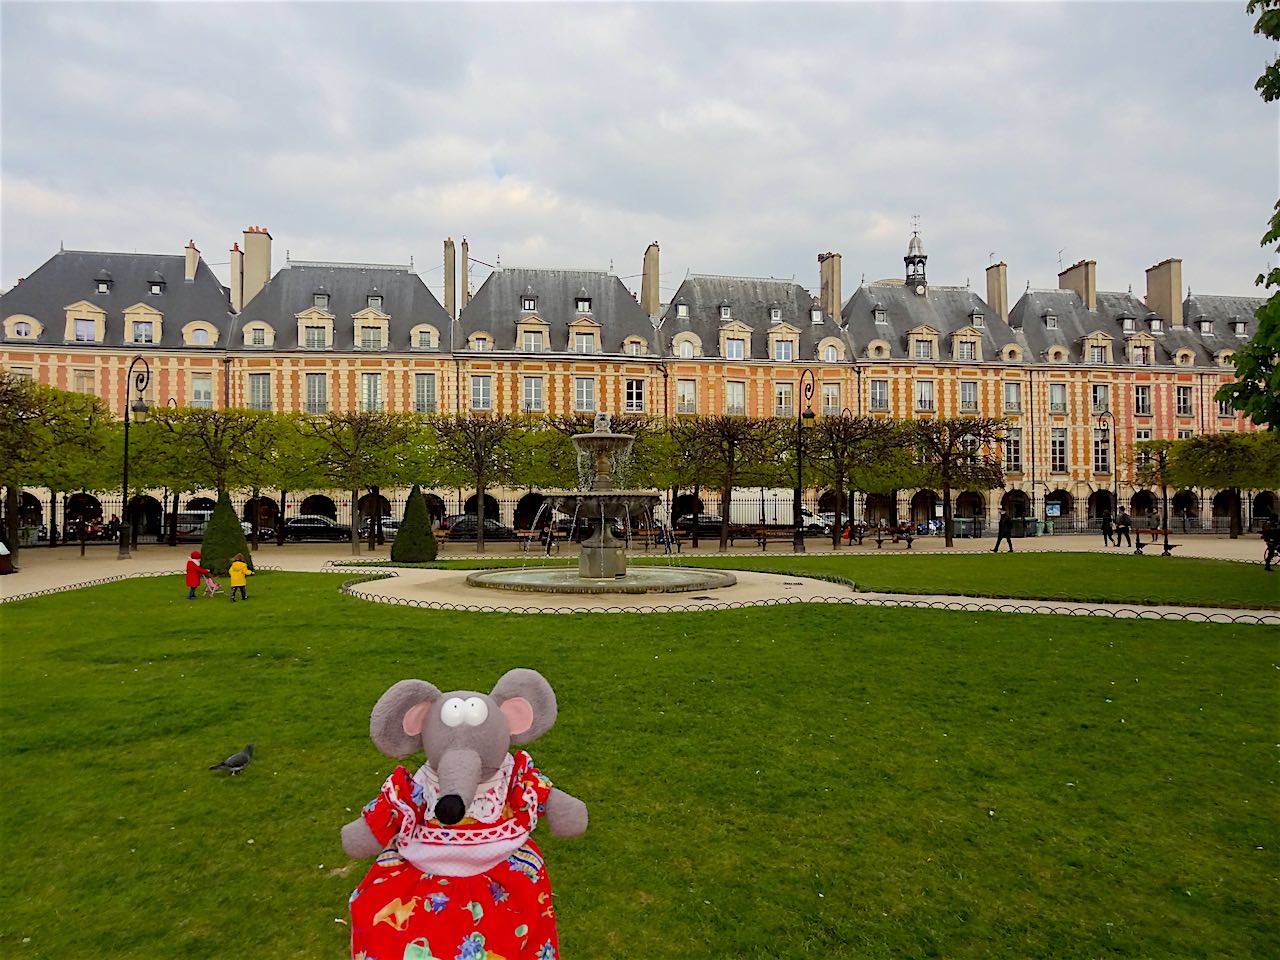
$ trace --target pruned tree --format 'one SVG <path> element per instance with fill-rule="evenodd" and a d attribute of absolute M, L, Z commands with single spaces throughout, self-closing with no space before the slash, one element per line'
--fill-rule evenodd
<path fill-rule="evenodd" d="M 863 474 L 888 461 L 903 447 L 901 429 L 896 421 L 843 413 L 821 417 L 815 424 L 805 442 L 808 464 L 819 479 L 831 484 L 837 492 L 835 516 L 831 531 L 833 547 L 840 548 L 843 521 L 850 518 L 847 512 L 846 492 L 852 477 Z"/>
<path fill-rule="evenodd" d="M 1177 442 L 1169 439 L 1138 441 L 1132 445 L 1131 459 L 1134 465 L 1134 474 L 1136 481 L 1144 486 L 1158 486 L 1161 492 L 1161 528 L 1167 532 L 1169 528 L 1168 513 L 1168 486 L 1176 484 L 1173 459 L 1173 452 Z"/>
<path fill-rule="evenodd" d="M 1241 490 L 1263 489 L 1280 484 L 1280 434 L 1273 432 L 1254 434 L 1228 432 L 1218 434 L 1202 435 L 1173 442 L 1170 477 L 1175 485 L 1211 487 L 1229 492 L 1229 534 L 1232 539 L 1238 538 L 1243 530 Z"/>
<path fill-rule="evenodd" d="M 263 452 L 275 435 L 277 418 L 269 412 L 261 410 L 184 408 L 158 407 L 150 412 L 150 421 L 171 434 L 175 443 L 169 449 L 186 485 L 178 489 L 213 489 L 219 494 L 253 486 L 254 480 L 264 474 Z"/>
<path fill-rule="evenodd" d="M 951 492 L 953 488 L 988 490 L 1004 487 L 1004 468 L 998 453 L 1003 433 L 1009 422 L 1004 418 L 960 417 L 905 421 L 907 435 L 926 484 L 942 488 L 945 546 L 954 546 Z"/>
<path fill-rule="evenodd" d="M 436 419 L 433 423 L 440 462 L 445 471 L 456 479 L 474 483 L 477 501 L 477 552 L 482 553 L 484 549 L 484 500 L 487 489 L 494 480 L 509 479 L 518 460 L 518 446 L 525 427 L 520 417 L 511 415 L 469 415 L 455 414 Z"/>

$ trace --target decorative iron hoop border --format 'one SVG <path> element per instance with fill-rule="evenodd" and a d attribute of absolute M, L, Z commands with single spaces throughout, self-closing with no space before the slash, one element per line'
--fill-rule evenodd
<path fill-rule="evenodd" d="M 13 596 L 0 598 L 0 604 L 14 603 L 23 600 L 66 592 L 79 589 L 135 579 L 175 576 L 185 576 L 185 569 L 166 571 L 144 571 L 118 575 L 56 586 Z M 254 570 L 282 572 L 282 568 L 270 565 L 255 565 Z"/>

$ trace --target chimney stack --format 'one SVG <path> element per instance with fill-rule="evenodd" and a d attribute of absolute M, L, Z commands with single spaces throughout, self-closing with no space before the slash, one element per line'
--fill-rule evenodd
<path fill-rule="evenodd" d="M 247 306 L 268 281 L 271 273 L 271 248 L 272 238 L 266 227 L 252 226 L 246 228 L 243 234 L 244 242 L 243 305 Z"/>
<path fill-rule="evenodd" d="M 651 318 L 656 317 L 660 309 L 659 256 L 659 244 L 655 241 L 649 245 L 644 254 L 640 302 L 646 314 Z"/>
<path fill-rule="evenodd" d="M 828 252 L 818 256 L 820 271 L 820 304 L 823 311 L 836 322 L 840 322 L 842 307 L 841 278 L 841 254 Z"/>
<path fill-rule="evenodd" d="M 461 245 L 461 309 L 465 309 L 470 300 L 469 281 L 469 245 L 467 239 L 463 237 Z"/>
<path fill-rule="evenodd" d="M 1077 293 L 1089 311 L 1095 311 L 1097 302 L 1096 293 L 1096 262 L 1092 260 L 1081 260 L 1058 275 L 1058 288 L 1064 290 L 1071 290 Z"/>
<path fill-rule="evenodd" d="M 200 257 L 200 252 L 196 247 L 192 238 L 185 249 L 185 281 L 190 282 L 194 281 Z"/>
<path fill-rule="evenodd" d="M 1008 295 L 1007 264 L 1002 261 L 986 268 L 987 295 L 986 300 L 1003 322 L 1007 323 L 1009 316 Z"/>
<path fill-rule="evenodd" d="M 1146 270 L 1147 293 L 1146 298 L 1146 306 L 1160 317 L 1166 319 L 1172 327 L 1181 328 L 1184 324 L 1181 295 L 1182 291 L 1182 260 L 1175 258 L 1170 258 Z"/>
<path fill-rule="evenodd" d="M 456 304 L 456 284 L 455 245 L 451 238 L 447 238 L 444 242 L 444 258 L 443 265 L 445 286 L 444 291 L 444 308 L 451 320 L 456 318 L 455 308 Z"/>
<path fill-rule="evenodd" d="M 244 255 L 240 248 L 239 243 L 235 242 L 230 251 L 230 298 L 233 311 L 239 313 L 243 306 Z"/>

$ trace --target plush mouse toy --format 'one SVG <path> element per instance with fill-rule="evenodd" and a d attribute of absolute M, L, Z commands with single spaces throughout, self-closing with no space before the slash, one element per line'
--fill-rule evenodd
<path fill-rule="evenodd" d="M 398 765 L 373 801 L 341 831 L 344 850 L 357 859 L 376 855 L 376 861 L 351 896 L 352 956 L 358 960 L 555 960 L 559 955 L 552 892 L 543 860 L 530 835 L 541 817 L 555 836 L 578 836 L 588 828 L 585 803 L 553 787 L 524 750 L 508 753 L 510 745 L 530 742 L 550 729 L 556 718 L 556 699 L 550 684 L 534 670 L 514 669 L 503 675 L 489 694 L 472 691 L 441 692 L 425 680 L 401 680 L 385 692 L 372 710 L 370 738 L 383 754 L 402 759 L 423 748 L 427 762 L 413 775 Z"/>

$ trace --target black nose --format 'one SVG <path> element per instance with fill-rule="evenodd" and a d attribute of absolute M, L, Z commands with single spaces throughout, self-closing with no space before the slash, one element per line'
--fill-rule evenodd
<path fill-rule="evenodd" d="M 460 796 L 451 794 L 441 797 L 438 801 L 435 808 L 435 816 L 443 825 L 453 825 L 460 821 L 465 813 L 465 805 Z"/>

